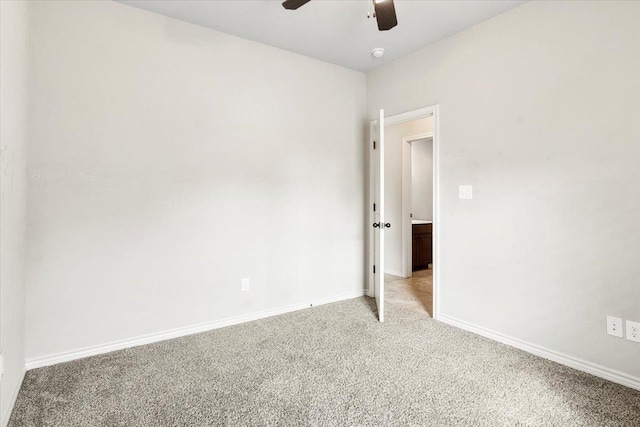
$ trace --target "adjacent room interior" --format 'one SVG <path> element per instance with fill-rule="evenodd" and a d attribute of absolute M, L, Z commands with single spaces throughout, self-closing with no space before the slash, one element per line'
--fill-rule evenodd
<path fill-rule="evenodd" d="M 400 123 L 385 126 L 385 218 L 392 226 L 385 230 L 385 300 L 404 308 L 433 316 L 433 214 L 434 210 L 433 175 L 433 117 L 429 116 Z"/>
<path fill-rule="evenodd" d="M 0 426 L 387 425 L 536 425 L 640 426 L 640 1 L 415 1 L 395 0 L 341 1 L 304 0 L 226 1 L 42 1 L 0 0 Z"/>

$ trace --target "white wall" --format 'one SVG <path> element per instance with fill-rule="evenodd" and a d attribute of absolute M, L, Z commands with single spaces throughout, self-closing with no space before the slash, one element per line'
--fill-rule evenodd
<path fill-rule="evenodd" d="M 411 199 L 413 219 L 432 221 L 433 217 L 433 138 L 428 138 L 411 142 Z"/>
<path fill-rule="evenodd" d="M 640 321 L 640 27 L 640 3 L 636 2 L 531 2 L 371 72 L 368 76 L 369 118 L 375 118 L 377 108 L 384 108 L 389 115 L 439 103 L 440 107 L 440 139 L 441 314 L 640 378 L 640 344 L 605 334 L 605 316 L 609 314 Z M 474 200 L 458 201 L 457 185 L 473 184 Z"/>
<path fill-rule="evenodd" d="M 402 215 L 402 139 L 404 138 L 432 132 L 432 117 L 428 117 L 387 126 L 385 132 L 385 221 L 391 223 L 391 228 L 385 230 L 385 273 L 397 275 L 402 275 L 402 235 L 401 231 Z"/>
<path fill-rule="evenodd" d="M 33 135 L 30 143 L 27 324 L 27 360 L 161 331 L 248 314 L 317 299 L 362 292 L 364 285 L 364 222 L 366 79 L 364 74 L 112 2 L 37 2 L 33 9 Z M 242 277 L 251 277 L 251 292 L 241 293 Z"/>
<path fill-rule="evenodd" d="M 24 374 L 24 348 L 25 248 L 27 179 L 26 174 L 27 161 L 28 59 L 28 2 L 0 1 L 0 209 L 0 350 L 4 358 L 5 372 L 0 382 L 0 425 L 6 425 L 12 407 Z"/>

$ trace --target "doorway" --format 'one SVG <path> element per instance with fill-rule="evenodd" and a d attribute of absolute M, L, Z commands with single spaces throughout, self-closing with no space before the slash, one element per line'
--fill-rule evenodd
<path fill-rule="evenodd" d="M 433 131 L 421 134 L 402 138 L 402 215 L 402 249 L 401 253 L 402 263 L 402 277 L 411 277 L 413 272 L 429 269 L 433 262 L 433 219 L 434 203 L 433 180 Z M 418 119 L 427 121 L 426 128 L 432 129 L 432 118 Z"/>
<path fill-rule="evenodd" d="M 387 221 L 396 222 L 398 227 L 388 229 L 385 244 L 385 257 L 388 261 L 385 265 L 385 301 L 390 304 L 431 317 L 433 304 L 433 261 L 432 257 L 433 195 L 433 116 L 385 126 L 385 209 Z"/>
<path fill-rule="evenodd" d="M 401 135 L 401 229 L 401 271 L 394 272 L 388 269 L 385 278 L 385 298 L 390 303 L 406 309 L 433 317 L 433 311 L 433 147 L 432 116 L 391 126 L 397 128 L 395 132 L 390 128 L 388 134 L 398 139 Z M 410 136 L 402 136 L 417 129 L 427 132 Z M 387 210 L 397 210 L 397 207 L 387 205 Z M 387 138 L 387 145 L 394 143 L 393 138 Z M 387 252 L 395 250 L 388 246 Z"/>
<path fill-rule="evenodd" d="M 378 120 L 371 123 L 370 168 L 370 220 L 373 225 L 369 235 L 369 257 L 370 263 L 369 294 L 376 298 L 380 321 L 384 319 L 384 299 L 392 304 L 422 312 L 437 320 L 438 314 L 438 246 L 439 231 L 438 214 L 438 158 L 439 152 L 438 129 L 438 105 L 387 117 L 382 110 Z M 412 170 L 415 179 L 423 178 L 422 186 L 412 183 Z M 421 206 L 416 206 L 411 201 L 418 201 Z M 427 174 L 432 180 L 424 179 Z"/>

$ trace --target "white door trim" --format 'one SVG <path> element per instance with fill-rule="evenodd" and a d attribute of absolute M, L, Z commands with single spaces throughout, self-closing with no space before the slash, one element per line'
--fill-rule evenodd
<path fill-rule="evenodd" d="M 402 113 L 387 117 L 385 117 L 385 127 L 388 126 L 408 121 L 422 118 L 432 116 L 438 109 L 439 105 L 435 105 L 426 107 Z M 434 130 L 435 132 L 435 125 Z"/>
<path fill-rule="evenodd" d="M 385 117 L 385 127 L 395 124 L 426 117 L 433 116 L 433 182 L 434 186 L 433 239 L 433 318 L 438 320 L 440 304 L 439 302 L 441 275 L 440 272 L 440 223 L 439 218 L 440 198 L 439 175 L 440 138 L 439 133 L 439 106 L 438 104 L 387 117 Z M 369 252 L 368 295 L 373 296 L 373 274 L 372 270 L 373 262 L 373 230 L 370 226 L 374 221 L 373 217 L 374 183 L 370 181 L 368 214 L 369 224 Z M 369 150 L 370 156 L 369 167 L 373 166 L 373 156 L 371 142 L 371 137 L 369 140 Z M 370 123 L 370 137 L 374 133 L 375 120 Z"/>
<path fill-rule="evenodd" d="M 412 188 L 411 175 L 412 171 L 411 166 L 411 142 L 433 138 L 433 132 L 416 135 L 402 138 L 402 177 L 401 181 L 402 193 L 402 214 L 401 218 L 402 248 L 401 254 L 402 266 L 402 276 L 406 278 L 412 277 L 412 219 L 410 215 L 412 211 Z"/>

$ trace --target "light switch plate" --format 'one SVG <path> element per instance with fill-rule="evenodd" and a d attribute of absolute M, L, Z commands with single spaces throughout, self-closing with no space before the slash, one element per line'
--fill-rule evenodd
<path fill-rule="evenodd" d="M 471 185 L 460 185 L 459 188 L 459 199 L 463 200 L 464 199 L 469 200 L 473 198 L 473 189 Z"/>
<path fill-rule="evenodd" d="M 242 290 L 243 292 L 247 292 L 250 291 L 250 278 L 243 278 L 242 281 Z"/>
<path fill-rule="evenodd" d="M 613 336 L 622 338 L 623 334 L 622 324 L 622 320 L 623 319 L 611 316 L 607 316 L 607 333 Z"/>

